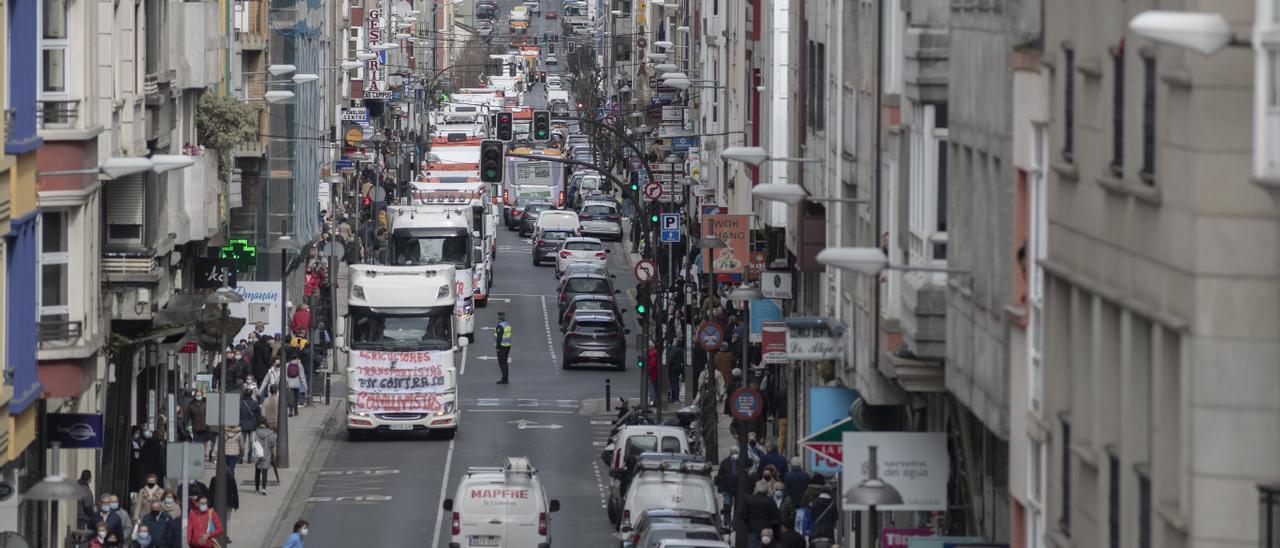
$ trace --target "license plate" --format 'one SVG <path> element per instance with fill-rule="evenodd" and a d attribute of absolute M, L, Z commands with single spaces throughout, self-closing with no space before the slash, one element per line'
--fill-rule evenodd
<path fill-rule="evenodd" d="M 595 351 L 585 351 L 581 353 L 583 357 L 601 358 L 610 356 L 607 352 Z"/>
<path fill-rule="evenodd" d="M 410 424 L 391 424 L 389 427 L 390 430 L 398 430 L 403 431 L 412 430 L 414 425 Z"/>
<path fill-rule="evenodd" d="M 469 546 L 489 546 L 494 547 L 499 546 L 499 537 L 495 536 L 472 536 L 469 540 Z"/>

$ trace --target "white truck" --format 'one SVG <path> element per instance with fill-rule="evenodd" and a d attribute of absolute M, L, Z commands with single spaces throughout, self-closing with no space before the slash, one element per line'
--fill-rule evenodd
<path fill-rule="evenodd" d="M 343 331 L 348 336 L 335 339 L 340 352 L 348 354 L 348 385 L 346 425 L 350 438 L 357 439 L 367 434 L 398 431 L 440 431 L 451 437 L 457 430 L 460 420 L 457 389 L 457 361 L 467 340 L 459 340 L 452 320 L 455 300 L 455 268 L 448 263 L 427 266 L 351 265 L 348 310 Z"/>
<path fill-rule="evenodd" d="M 475 240 L 471 226 L 471 216 L 466 207 L 456 205 L 447 207 L 399 205 L 387 207 L 387 215 L 390 228 L 389 249 L 389 264 L 401 266 L 418 265 L 452 265 L 455 271 L 455 328 L 458 335 L 474 342 L 474 312 Z"/>
<path fill-rule="evenodd" d="M 474 242 L 475 257 L 474 262 L 473 297 L 476 307 L 483 307 L 487 305 L 488 289 L 493 285 L 493 264 L 496 257 L 498 212 L 490 194 L 491 184 L 479 182 L 453 183 L 436 183 L 410 182 L 412 204 L 430 207 L 442 211 L 448 208 L 466 207 L 470 210 L 470 228 Z"/>

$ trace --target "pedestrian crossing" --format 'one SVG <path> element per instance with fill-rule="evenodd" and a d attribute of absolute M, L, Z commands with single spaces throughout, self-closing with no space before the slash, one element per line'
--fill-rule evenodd
<path fill-rule="evenodd" d="M 508 407 L 517 408 L 550 408 L 564 410 L 578 410 L 581 406 L 581 400 L 521 398 L 481 398 L 463 400 L 464 408 Z"/>

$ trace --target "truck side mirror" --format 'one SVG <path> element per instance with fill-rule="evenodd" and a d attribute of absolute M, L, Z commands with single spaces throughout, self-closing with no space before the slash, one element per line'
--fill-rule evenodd
<path fill-rule="evenodd" d="M 444 510 L 448 511 L 452 511 L 453 507 L 453 499 L 445 499 L 442 505 Z"/>
<path fill-rule="evenodd" d="M 458 339 L 458 344 L 460 348 L 464 348 L 468 346 L 470 342 L 469 338 L 463 337 L 462 337 Z"/>
<path fill-rule="evenodd" d="M 345 339 L 342 335 L 338 335 L 340 336 L 335 337 L 334 342 L 335 346 L 345 352 L 349 351 L 345 343 L 346 343 Z"/>
<path fill-rule="evenodd" d="M 560 511 L 560 501 L 554 499 L 549 502 L 549 511 L 554 513 Z"/>

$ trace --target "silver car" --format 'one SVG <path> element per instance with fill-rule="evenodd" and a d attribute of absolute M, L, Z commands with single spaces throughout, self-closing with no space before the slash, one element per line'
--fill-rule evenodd
<path fill-rule="evenodd" d="M 616 203 L 594 199 L 586 199 L 579 213 L 581 231 L 584 236 L 596 237 L 602 240 L 609 239 L 620 241 L 622 236 L 621 218 Z"/>

